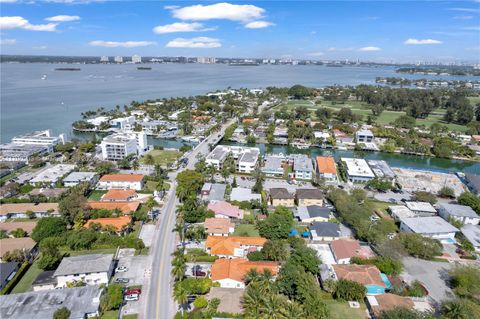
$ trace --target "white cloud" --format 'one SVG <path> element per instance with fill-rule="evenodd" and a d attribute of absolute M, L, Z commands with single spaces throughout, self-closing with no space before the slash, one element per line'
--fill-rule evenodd
<path fill-rule="evenodd" d="M 59 15 L 55 16 L 49 17 L 45 19 L 46 21 L 57 22 L 67 22 L 80 20 L 80 17 L 78 16 L 62 15 Z"/>
<path fill-rule="evenodd" d="M 168 5 L 163 7 L 165 8 L 163 9 L 168 10 L 172 10 L 180 8 L 180 6 L 176 5 Z"/>
<path fill-rule="evenodd" d="M 337 51 L 341 52 L 346 51 L 352 51 L 355 49 L 353 48 L 341 48 L 331 47 L 327 49 L 329 50 L 328 51 L 334 52 Z"/>
<path fill-rule="evenodd" d="M 463 30 L 474 31 L 480 31 L 480 26 L 472 26 L 470 27 L 466 27 L 462 28 Z"/>
<path fill-rule="evenodd" d="M 467 12 L 480 12 L 480 9 L 468 8 L 458 7 L 454 7 L 456 8 L 449 8 L 450 11 Z"/>
<path fill-rule="evenodd" d="M 24 18 L 19 16 L 7 16 L 3 17 L 0 17 L 0 29 L 8 30 L 11 29 L 22 29 L 32 31 L 45 31 L 49 32 L 56 31 L 57 24 L 55 23 L 42 24 L 34 25 Z"/>
<path fill-rule="evenodd" d="M 46 50 L 47 48 L 47 46 L 45 45 L 41 45 L 43 46 L 37 46 L 33 47 L 33 49 L 38 50 Z"/>
<path fill-rule="evenodd" d="M 198 37 L 189 39 L 181 38 L 177 38 L 172 40 L 166 44 L 166 47 L 173 48 L 216 48 L 221 47 L 221 43 L 219 39 L 212 38 L 206 37 Z"/>
<path fill-rule="evenodd" d="M 89 42 L 89 45 L 93 46 L 110 47 L 110 48 L 119 47 L 127 48 L 140 47 L 156 45 L 156 42 L 148 41 L 129 41 L 121 42 L 111 41 L 107 41 L 95 40 L 97 41 L 93 41 Z"/>
<path fill-rule="evenodd" d="M 438 40 L 430 39 L 420 39 L 408 38 L 404 43 L 404 44 L 409 45 L 427 45 L 438 44 L 442 44 L 443 42 Z"/>
<path fill-rule="evenodd" d="M 0 3 L 13 3 L 17 2 L 17 0 L 0 0 Z"/>
<path fill-rule="evenodd" d="M 317 57 L 322 56 L 325 54 L 322 52 L 312 52 L 307 54 L 308 56 Z"/>
<path fill-rule="evenodd" d="M 215 19 L 224 19 L 246 23 L 263 18 L 265 11 L 264 9 L 253 5 L 242 5 L 226 3 L 218 3 L 210 5 L 196 5 L 172 9 L 173 17 L 183 20 L 201 21 Z"/>
<path fill-rule="evenodd" d="M 180 32 L 191 32 L 208 31 L 215 30 L 215 28 L 210 28 L 204 27 L 203 23 L 193 22 L 194 23 L 176 22 L 178 23 L 174 23 L 166 25 L 161 26 L 157 26 L 153 28 L 153 32 L 157 34 L 162 34 Z"/>
<path fill-rule="evenodd" d="M 275 24 L 267 21 L 252 21 L 254 22 L 250 22 L 246 24 L 245 23 L 245 28 L 254 29 L 266 28 L 267 27 L 272 26 Z"/>
<path fill-rule="evenodd" d="M 465 15 L 461 16 L 454 16 L 453 19 L 460 20 L 468 20 L 473 19 L 473 16 L 468 15 Z"/>
<path fill-rule="evenodd" d="M 372 46 L 366 46 L 368 47 L 363 47 L 358 49 L 358 51 L 366 52 L 381 51 L 382 49 L 378 47 Z"/>
<path fill-rule="evenodd" d="M 0 39 L 0 45 L 12 45 L 16 44 L 16 39 Z"/>

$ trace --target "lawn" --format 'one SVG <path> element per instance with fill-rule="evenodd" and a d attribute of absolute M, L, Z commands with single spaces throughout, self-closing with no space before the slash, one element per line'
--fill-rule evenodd
<path fill-rule="evenodd" d="M 126 319 L 137 319 L 138 317 L 138 315 L 136 314 L 128 314 L 130 315 L 125 315 L 121 318 Z"/>
<path fill-rule="evenodd" d="M 93 190 L 90 194 L 88 198 L 88 200 L 93 201 L 99 201 L 101 198 L 106 192 L 107 191 Z"/>
<path fill-rule="evenodd" d="M 43 270 L 39 268 L 38 267 L 38 259 L 33 263 L 28 270 L 13 289 L 11 293 L 21 293 L 29 291 L 31 288 L 32 284 L 38 276 Z"/>
<path fill-rule="evenodd" d="M 233 236 L 239 236 L 258 237 L 259 235 L 259 233 L 255 226 L 250 224 L 240 224 L 242 225 L 238 225 L 235 229 Z"/>
<path fill-rule="evenodd" d="M 81 250 L 77 251 L 71 250 L 65 247 L 64 247 L 60 249 L 60 253 L 71 255 L 69 256 L 74 256 L 90 254 L 115 254 L 117 250 L 117 248 L 107 248 L 99 249 L 85 250 Z"/>
<path fill-rule="evenodd" d="M 110 310 L 112 311 L 107 311 L 102 314 L 100 318 L 101 319 L 117 319 L 118 317 L 118 310 Z M 125 318 L 125 317 L 126 316 L 122 317 Z"/>
<path fill-rule="evenodd" d="M 154 181 L 147 181 L 145 187 L 148 191 L 153 192 L 155 191 L 157 186 L 158 186 L 159 183 Z"/>
<path fill-rule="evenodd" d="M 342 302 L 338 301 L 331 299 L 333 300 L 324 300 L 330 312 L 329 319 L 342 319 L 346 318 L 353 319 L 360 319 L 367 318 L 365 310 L 366 310 L 366 306 L 362 303 L 360 303 L 360 308 L 357 309 L 351 308 L 347 302 Z"/>
<path fill-rule="evenodd" d="M 153 156 L 155 163 L 155 164 L 159 164 L 162 166 L 168 166 L 172 164 L 180 157 L 181 157 L 182 153 L 176 150 L 152 150 L 152 151 L 148 153 L 148 154 Z M 140 164 L 145 164 L 145 156 L 140 159 Z"/>

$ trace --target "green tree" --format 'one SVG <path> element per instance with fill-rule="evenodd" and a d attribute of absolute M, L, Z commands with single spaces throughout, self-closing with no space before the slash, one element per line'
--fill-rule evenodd
<path fill-rule="evenodd" d="M 100 306 L 103 311 L 115 310 L 119 308 L 123 301 L 123 291 L 122 286 L 121 286 L 117 284 L 110 284 L 107 288 L 105 294 L 101 296 L 100 301 Z"/>
<path fill-rule="evenodd" d="M 451 281 L 454 291 L 458 297 L 462 297 L 469 298 L 477 302 L 480 302 L 480 267 L 473 265 L 468 265 L 464 266 L 457 266 L 450 271 Z"/>
<path fill-rule="evenodd" d="M 341 299 L 347 301 L 353 300 L 357 301 L 361 301 L 365 298 L 366 292 L 366 287 L 361 284 L 354 281 L 345 280 L 340 278 L 337 283 L 334 295 L 337 299 Z"/>
<path fill-rule="evenodd" d="M 289 210 L 287 214 L 285 211 L 285 208 L 280 206 L 276 208 L 277 209 L 264 220 L 258 223 L 259 232 L 261 236 L 271 240 L 278 239 L 287 238 L 289 233 L 293 227 L 293 221 L 292 214 Z"/>
<path fill-rule="evenodd" d="M 203 185 L 204 181 L 203 175 L 193 170 L 187 170 L 180 172 L 177 176 L 177 185 L 176 194 L 182 202 L 188 197 L 195 197 Z"/>
<path fill-rule="evenodd" d="M 400 233 L 398 236 L 404 247 L 407 252 L 411 255 L 415 257 L 426 259 L 432 259 L 436 256 L 440 256 L 442 254 L 443 248 L 442 244 L 438 240 L 424 237 L 422 235 L 414 233 Z"/>
<path fill-rule="evenodd" d="M 11 233 L 12 236 L 16 238 L 28 237 L 26 236 L 28 235 L 26 231 L 21 228 L 16 228 L 18 229 L 13 230 Z"/>
<path fill-rule="evenodd" d="M 402 307 L 396 307 L 393 309 L 384 311 L 379 315 L 378 319 L 426 319 L 429 317 L 425 314 L 423 314 L 415 310 Z"/>
<path fill-rule="evenodd" d="M 55 269 L 60 262 L 62 258 L 62 256 L 58 248 L 59 244 L 62 239 L 55 237 L 50 237 L 44 239 L 40 244 L 40 248 L 41 256 L 38 262 L 38 268 L 45 270 L 50 270 Z"/>
<path fill-rule="evenodd" d="M 65 222 L 61 219 L 56 217 L 45 217 L 40 219 L 35 227 L 32 232 L 31 237 L 34 240 L 38 243 L 44 239 L 49 237 L 53 237 L 60 236 L 66 232 L 67 230 Z"/>
<path fill-rule="evenodd" d="M 283 240 L 268 240 L 264 245 L 262 251 L 263 256 L 266 260 L 277 261 L 283 261 L 287 260 L 290 254 L 289 247 L 287 242 Z"/>
<path fill-rule="evenodd" d="M 454 319 L 475 319 L 480 318 L 480 306 L 479 304 L 467 299 L 457 299 L 451 300 L 446 302 L 442 304 L 441 311 L 443 318 Z"/>
<path fill-rule="evenodd" d="M 301 85 L 299 85 L 298 84 L 293 86 L 288 90 L 288 94 L 296 99 L 303 99 L 312 95 L 312 93 L 313 93 L 311 89 Z"/>
<path fill-rule="evenodd" d="M 63 307 L 56 310 L 53 315 L 53 319 L 69 319 L 71 314 L 70 310 L 68 308 L 64 307 Z"/>
<path fill-rule="evenodd" d="M 457 199 L 459 204 L 468 206 L 472 208 L 477 214 L 480 214 L 480 197 L 472 193 L 468 192 L 463 192 Z"/>
<path fill-rule="evenodd" d="M 151 154 L 146 154 L 144 158 L 144 161 L 145 165 L 153 165 L 155 164 L 155 160 Z"/>
<path fill-rule="evenodd" d="M 438 191 L 438 196 L 444 198 L 448 198 L 453 199 L 455 198 L 455 194 L 454 191 L 451 187 L 445 186 Z"/>
<path fill-rule="evenodd" d="M 84 195 L 84 190 L 79 184 L 79 186 L 72 188 L 67 195 L 60 200 L 59 205 L 59 209 L 61 213 L 63 218 L 68 225 L 73 225 L 74 223 L 75 217 L 79 212 L 84 210 L 87 206 L 87 201 Z"/>
<path fill-rule="evenodd" d="M 414 195 L 414 200 L 416 201 L 423 202 L 427 202 L 433 205 L 434 204 L 437 202 L 437 198 L 436 195 L 429 192 L 423 191 L 416 191 Z"/>
<path fill-rule="evenodd" d="M 394 120 L 393 125 L 400 128 L 411 129 L 415 127 L 416 123 L 416 122 L 415 118 L 407 115 L 403 115 Z"/>

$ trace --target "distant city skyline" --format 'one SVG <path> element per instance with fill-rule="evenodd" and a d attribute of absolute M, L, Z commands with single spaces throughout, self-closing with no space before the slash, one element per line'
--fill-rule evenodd
<path fill-rule="evenodd" d="M 467 61 L 479 63 L 480 57 L 480 1 L 286 1 L 282 2 L 266 1 L 213 2 L 209 1 L 186 2 L 65 0 L 31 1 L 0 0 L 1 9 L 0 28 L 2 54 L 45 55 L 125 56 L 163 56 L 265 58 L 282 58 L 324 60 L 357 60 L 379 62 L 398 62 L 435 61 L 450 62 Z"/>

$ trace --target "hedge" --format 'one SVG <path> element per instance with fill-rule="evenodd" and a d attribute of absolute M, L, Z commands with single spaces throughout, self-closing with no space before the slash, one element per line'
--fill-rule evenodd
<path fill-rule="evenodd" d="M 0 292 L 0 295 L 4 295 L 10 293 L 10 292 L 16 285 L 20 280 L 26 272 L 27 272 L 31 265 L 29 262 L 24 262 L 19 269 L 12 280 L 10 280 Z"/>

